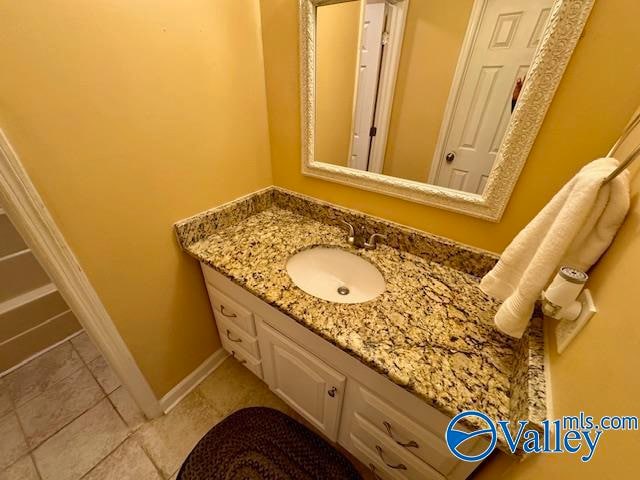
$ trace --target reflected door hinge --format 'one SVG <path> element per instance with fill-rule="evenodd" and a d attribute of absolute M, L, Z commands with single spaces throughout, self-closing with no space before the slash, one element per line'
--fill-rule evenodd
<path fill-rule="evenodd" d="M 374 125 L 374 127 L 371 127 L 369 135 L 371 136 L 369 137 L 375 137 L 377 133 L 377 129 Z"/>
<path fill-rule="evenodd" d="M 383 32 L 382 37 L 382 45 L 386 45 L 389 43 L 390 37 L 390 33 L 388 32 Z"/>

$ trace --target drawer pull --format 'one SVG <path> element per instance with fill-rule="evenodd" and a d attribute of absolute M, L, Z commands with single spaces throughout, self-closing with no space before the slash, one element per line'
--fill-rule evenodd
<path fill-rule="evenodd" d="M 378 445 L 376 445 L 376 449 L 380 457 L 380 458 L 389 468 L 403 470 L 407 470 L 407 468 L 404 464 L 400 463 L 395 465 L 387 463 L 387 462 L 384 458 L 382 447 Z"/>
<path fill-rule="evenodd" d="M 248 363 L 246 359 L 241 359 L 237 357 L 236 356 L 236 352 L 232 350 L 231 353 L 233 358 L 234 357 L 239 363 L 244 364 Z"/>
<path fill-rule="evenodd" d="M 327 392 L 330 397 L 334 398 L 337 392 L 337 388 L 335 387 L 333 387 Z"/>
<path fill-rule="evenodd" d="M 392 432 L 390 423 L 384 420 L 383 424 L 385 427 L 389 436 L 399 445 L 406 448 L 419 448 L 419 446 L 417 442 L 413 441 L 413 440 L 405 443 L 401 442 L 400 441 L 395 439 Z"/>
<path fill-rule="evenodd" d="M 373 476 L 375 480 L 382 480 L 382 478 L 377 474 L 375 464 L 374 466 L 371 462 L 369 465 L 369 466 L 372 472 Z"/>
<path fill-rule="evenodd" d="M 229 314 L 225 313 L 225 309 L 224 305 L 221 304 L 220 307 L 221 312 L 225 317 L 234 318 L 238 316 L 234 313 Z"/>
<path fill-rule="evenodd" d="M 231 333 L 229 329 L 226 330 L 226 335 L 229 340 L 236 343 L 241 343 L 242 341 L 242 339 L 236 339 L 232 338 Z"/>

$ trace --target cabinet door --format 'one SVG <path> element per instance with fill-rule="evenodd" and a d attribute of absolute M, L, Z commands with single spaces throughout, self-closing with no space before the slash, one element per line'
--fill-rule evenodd
<path fill-rule="evenodd" d="M 263 355 L 263 367 L 265 379 L 270 388 L 320 431 L 333 441 L 337 440 L 337 435 L 342 402 L 346 380 L 344 376 L 266 324 L 262 322 L 258 325 L 260 347 Z"/>

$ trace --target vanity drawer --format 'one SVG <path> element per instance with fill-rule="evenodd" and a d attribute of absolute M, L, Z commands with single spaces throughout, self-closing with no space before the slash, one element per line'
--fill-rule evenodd
<path fill-rule="evenodd" d="M 234 325 L 225 317 L 223 317 L 219 311 L 214 310 L 220 336 L 222 340 L 233 346 L 235 351 L 249 355 L 253 357 L 257 361 L 261 360 L 259 347 L 257 338 L 250 336 L 244 331 Z"/>
<path fill-rule="evenodd" d="M 350 441 L 351 445 L 350 450 L 352 454 L 366 466 L 370 469 L 375 480 L 404 480 L 405 478 L 395 470 L 389 468 L 382 462 L 377 454 L 369 450 L 369 449 L 359 438 L 352 436 Z"/>
<path fill-rule="evenodd" d="M 230 341 L 223 337 L 221 340 L 223 348 L 228 351 L 231 355 L 248 369 L 255 375 L 261 379 L 263 379 L 262 361 L 257 360 L 242 350 L 238 348 L 234 343 Z"/>
<path fill-rule="evenodd" d="M 252 312 L 243 307 L 216 289 L 208 283 L 205 282 L 209 295 L 210 300 L 216 315 L 226 319 L 252 336 L 256 336 L 256 330 L 254 318 Z"/>
<path fill-rule="evenodd" d="M 410 480 L 446 480 L 442 474 L 410 453 L 387 436 L 356 412 L 351 427 L 350 435 L 352 445 L 366 453 L 368 458 L 374 457 L 377 461 L 376 466 L 386 473 L 386 477 Z"/>
<path fill-rule="evenodd" d="M 443 415 L 442 422 L 442 429 L 440 435 L 425 429 L 374 394 L 360 385 L 354 399 L 356 416 L 366 419 L 383 437 L 394 443 L 409 454 L 427 463 L 438 471 L 447 474 L 457 465 L 458 461 L 449 451 L 443 437 L 448 421 Z M 470 451 L 475 447 L 475 442 L 470 442 L 474 445 L 468 445 Z"/>

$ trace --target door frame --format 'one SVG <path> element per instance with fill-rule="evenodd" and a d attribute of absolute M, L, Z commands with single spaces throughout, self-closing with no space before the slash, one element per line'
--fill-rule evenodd
<path fill-rule="evenodd" d="M 86 332 L 107 360 L 140 408 L 149 419 L 160 416 L 163 412 L 158 400 L 119 333 L 110 316 L 70 247 L 53 219 L 15 151 L 4 132 L 0 128 L 0 200 L 7 215 L 57 288 Z"/>
<path fill-rule="evenodd" d="M 482 19 L 489 0 L 475 0 L 471 11 L 470 20 L 465 34 L 445 108 L 441 125 L 428 176 L 428 183 L 434 184 L 439 172 L 451 124 L 460 96 L 460 88 L 463 84 L 466 77 L 468 65 L 470 60 L 472 51 L 476 41 Z"/>
<path fill-rule="evenodd" d="M 350 133 L 350 140 L 347 166 L 352 169 L 365 170 L 364 168 L 360 168 L 353 160 L 354 142 L 354 131 L 356 127 L 357 121 L 359 91 L 362 78 L 360 74 L 361 57 L 363 37 L 363 27 L 366 16 L 367 0 L 343 0 L 343 4 L 352 1 L 358 1 L 360 4 L 360 12 L 358 28 L 357 53 L 356 61 L 354 66 L 355 72 L 355 77 L 353 93 L 352 109 Z M 377 102 L 378 96 L 378 88 L 376 87 L 376 94 L 375 102 Z M 386 3 L 390 0 L 381 0 L 377 3 Z M 376 110 L 374 106 L 374 117 L 372 120 L 375 124 L 375 114 Z M 368 150 L 371 151 L 371 143 Z M 378 77 L 381 75 L 379 70 Z M 369 163 L 367 158 L 367 164 Z"/>
<path fill-rule="evenodd" d="M 393 40 L 384 51 L 380 73 L 380 79 L 376 101 L 376 112 L 374 118 L 374 123 L 377 129 L 377 135 L 373 137 L 368 165 L 368 171 L 376 173 L 382 173 L 387 144 L 397 78 L 400 62 L 410 0 L 386 0 L 391 8 L 388 18 L 388 28 L 394 32 L 391 36 Z"/>

